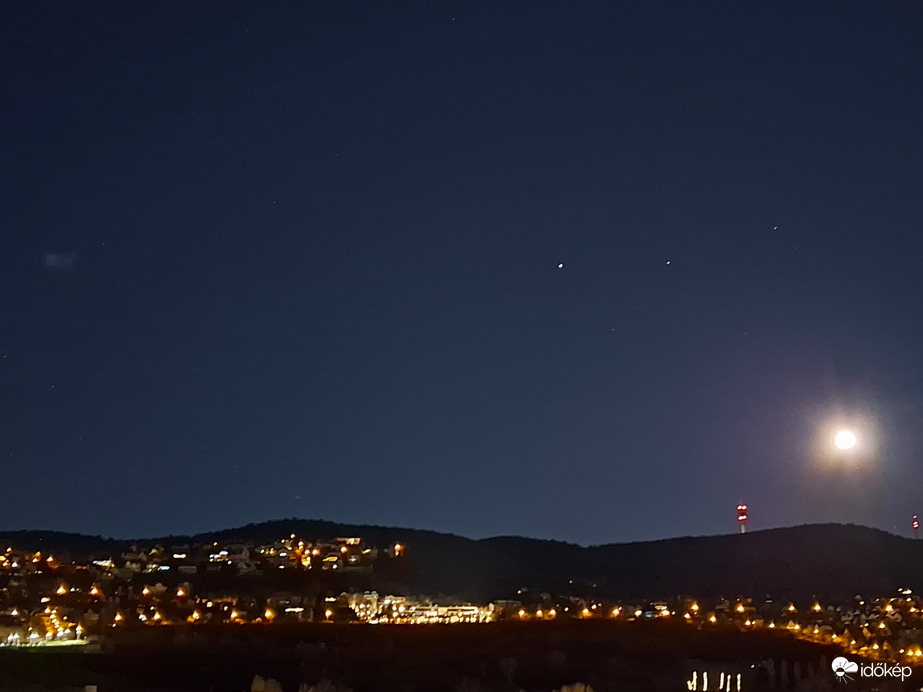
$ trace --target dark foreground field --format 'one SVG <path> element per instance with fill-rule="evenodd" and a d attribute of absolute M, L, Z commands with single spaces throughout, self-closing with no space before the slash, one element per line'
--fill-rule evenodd
<path fill-rule="evenodd" d="M 598 692 L 634 690 L 686 690 L 692 671 L 709 671 L 711 691 L 721 672 L 732 675 L 735 691 L 738 672 L 741 676 L 741 689 L 747 692 L 773 689 L 828 690 L 836 683 L 828 663 L 837 652 L 771 632 L 702 631 L 672 623 L 567 621 L 551 623 L 498 623 L 478 625 L 373 626 L 364 625 L 250 626 L 205 628 L 167 627 L 118 631 L 103 643 L 102 653 L 85 653 L 0 650 L 0 691 L 35 692 L 42 690 L 82 690 L 84 685 L 97 685 L 99 692 L 233 692 L 249 691 L 255 675 L 277 680 L 285 692 L 295 692 L 326 680 L 333 684 L 318 689 L 351 689 L 355 692 L 406 692 L 551 691 L 576 682 L 588 683 Z M 849 690 L 873 689 L 854 680 Z M 877 689 L 900 689 L 879 684 Z"/>

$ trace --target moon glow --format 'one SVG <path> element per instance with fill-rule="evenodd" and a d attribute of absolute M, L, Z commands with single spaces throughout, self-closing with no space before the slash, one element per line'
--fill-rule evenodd
<path fill-rule="evenodd" d="M 844 429 L 837 432 L 834 437 L 834 445 L 841 450 L 849 450 L 855 447 L 857 440 L 856 435 L 849 430 Z"/>

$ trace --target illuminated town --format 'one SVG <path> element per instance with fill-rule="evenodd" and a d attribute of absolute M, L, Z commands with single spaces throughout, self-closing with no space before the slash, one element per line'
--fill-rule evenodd
<path fill-rule="evenodd" d="M 400 559 L 406 549 L 398 542 L 381 551 L 354 537 L 308 542 L 292 536 L 269 545 L 223 544 L 156 546 L 89 561 L 63 561 L 52 555 L 20 551 L 10 545 L 0 557 L 0 646 L 59 645 L 87 643 L 91 632 L 104 632 L 106 627 L 119 627 L 194 624 L 302 622 L 423 623 L 487 622 L 494 619 L 494 606 L 442 605 L 401 596 L 380 597 L 375 591 L 324 597 L 322 601 L 280 592 L 260 601 L 229 592 L 201 594 L 195 587 L 195 575 L 263 576 L 267 570 L 308 574 L 315 572 L 370 573 L 381 552 L 388 559 Z M 169 577 L 176 585 L 168 587 L 156 579 Z"/>
<path fill-rule="evenodd" d="M 259 598 L 225 588 L 204 590 L 199 584 L 210 576 L 262 576 L 269 570 L 305 574 L 330 572 L 370 573 L 376 560 L 404 560 L 408 547 L 397 542 L 380 549 L 366 544 L 360 536 L 308 541 L 293 535 L 270 544 L 220 543 L 140 547 L 105 558 L 80 561 L 7 547 L 0 556 L 0 647 L 51 647 L 92 645 L 113 628 L 225 625 L 272 625 L 281 623 L 380 624 L 438 624 L 580 620 L 657 621 L 681 623 L 691 628 L 778 632 L 802 640 L 841 647 L 845 653 L 877 661 L 923 666 L 923 600 L 906 588 L 889 595 L 857 597 L 848 602 L 830 603 L 740 597 L 711 600 L 692 597 L 631 603 L 532 593 L 524 587 L 513 598 L 482 604 L 437 602 L 408 595 L 381 595 L 372 590 L 310 596 L 285 591 Z"/>

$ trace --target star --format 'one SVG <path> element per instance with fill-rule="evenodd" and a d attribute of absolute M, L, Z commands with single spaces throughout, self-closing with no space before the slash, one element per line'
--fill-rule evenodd
<path fill-rule="evenodd" d="M 559 263 L 557 266 L 558 269 L 563 269 L 564 265 L 563 263 Z"/>

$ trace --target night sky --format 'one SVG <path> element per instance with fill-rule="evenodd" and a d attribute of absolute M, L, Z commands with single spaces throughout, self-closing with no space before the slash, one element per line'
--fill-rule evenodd
<path fill-rule="evenodd" d="M 750 530 L 820 521 L 858 522 L 908 535 L 911 514 L 923 512 L 923 4 L 908 2 L 427 2 L 172 3 L 17 3 L 0 12 L 0 357 L 0 529 L 43 528 L 125 537 L 201 531 L 290 516 L 435 529 L 476 537 L 511 534 L 593 543 L 733 532 L 738 501 L 751 507 Z M 849 453 L 831 452 L 833 431 L 855 429 L 861 443 Z"/>

